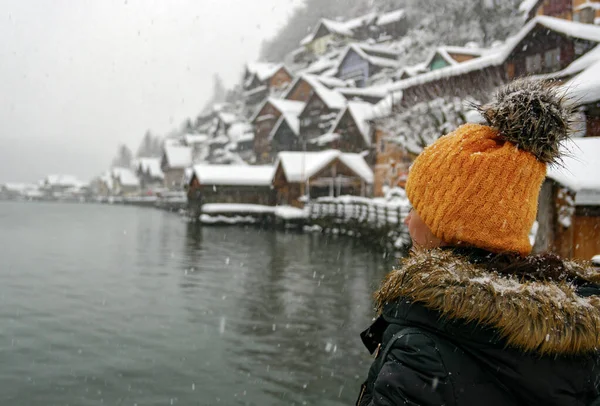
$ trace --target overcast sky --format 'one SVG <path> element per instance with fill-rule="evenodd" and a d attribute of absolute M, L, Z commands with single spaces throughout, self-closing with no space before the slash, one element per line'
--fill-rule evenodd
<path fill-rule="evenodd" d="M 195 117 L 211 94 L 213 73 L 219 73 L 228 86 L 238 81 L 244 62 L 257 59 L 261 41 L 273 35 L 301 0 L 0 0 L 0 183 L 10 181 L 34 182 L 51 173 L 69 173 L 87 181 L 107 168 L 120 143 L 124 142 L 135 151 L 146 129 L 163 134 L 189 117 Z"/>

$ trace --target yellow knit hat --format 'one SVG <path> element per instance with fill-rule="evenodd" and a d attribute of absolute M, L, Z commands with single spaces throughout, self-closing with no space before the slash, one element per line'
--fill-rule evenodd
<path fill-rule="evenodd" d="M 494 103 L 480 108 L 489 125 L 466 124 L 427 147 L 415 161 L 409 173 L 406 190 L 408 198 L 416 211 L 435 236 L 450 244 L 473 246 L 493 252 L 515 252 L 524 256 L 532 252 L 528 235 L 536 216 L 539 191 L 546 175 L 546 164 L 555 162 L 560 158 L 559 149 L 561 142 L 567 139 L 572 112 L 570 105 L 558 93 L 557 88 L 540 81 L 522 80 L 511 83 L 499 92 Z"/>

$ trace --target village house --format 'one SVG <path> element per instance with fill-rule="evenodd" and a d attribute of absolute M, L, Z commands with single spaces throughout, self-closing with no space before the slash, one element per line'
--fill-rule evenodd
<path fill-rule="evenodd" d="M 379 74 L 386 74 L 390 77 L 393 72 L 399 68 L 399 64 L 398 59 L 399 55 L 398 51 L 391 50 L 386 47 L 360 44 L 352 44 L 347 47 L 336 68 L 336 77 L 346 80 L 351 80 L 358 89 L 366 86 L 372 84 L 374 78 Z"/>
<path fill-rule="evenodd" d="M 458 64 L 445 67 L 400 81 L 388 87 L 390 91 L 403 91 L 402 106 L 409 106 L 438 97 L 451 96 L 456 97 L 482 99 L 493 93 L 493 89 L 519 77 L 531 75 L 546 75 L 564 70 L 600 43 L 600 26 L 578 23 L 551 17 L 541 16 L 533 19 L 515 36 L 502 46 L 488 51 L 481 56 Z M 580 70 L 588 67 L 578 63 Z M 573 70 L 572 74 L 579 73 Z M 478 83 L 474 88 L 473 83 Z"/>
<path fill-rule="evenodd" d="M 350 101 L 340 112 L 331 128 L 330 132 L 311 140 L 312 147 L 320 150 L 327 149 L 335 149 L 345 152 L 360 153 L 364 152 L 368 153 L 367 158 L 367 162 L 371 165 L 373 162 L 373 155 L 371 149 L 373 141 L 374 129 L 370 121 L 374 115 L 373 105 L 369 103 L 358 101 Z"/>
<path fill-rule="evenodd" d="M 191 148 L 192 152 L 193 161 L 196 162 L 206 161 L 209 155 L 209 147 L 208 142 L 210 138 L 208 134 L 202 133 L 198 134 L 185 134 L 183 138 L 183 145 Z"/>
<path fill-rule="evenodd" d="M 261 63 L 254 63 L 247 65 L 244 75 L 244 97 L 246 105 L 251 106 L 259 103 L 271 94 L 284 89 L 293 81 L 293 75 L 283 64 Z"/>
<path fill-rule="evenodd" d="M 161 160 L 161 169 L 164 175 L 164 187 L 170 190 L 179 190 L 183 187 L 182 182 L 185 173 L 185 169 L 191 167 L 192 163 L 192 148 L 185 146 L 166 143 Z"/>
<path fill-rule="evenodd" d="M 527 13 L 528 19 L 543 15 L 589 24 L 598 24 L 600 21 L 600 0 L 525 0 L 521 6 L 521 10 Z"/>
<path fill-rule="evenodd" d="M 139 158 L 135 165 L 135 169 L 138 180 L 139 178 L 140 187 L 143 192 L 149 192 L 163 187 L 164 183 L 164 175 L 161 169 L 161 158 Z"/>
<path fill-rule="evenodd" d="M 304 107 L 304 103 L 299 101 L 280 99 L 269 97 L 257 108 L 250 121 L 254 126 L 254 131 L 253 148 L 256 158 L 256 163 L 268 163 L 272 162 L 272 149 L 292 150 L 296 146 L 299 133 L 298 117 Z M 278 133 L 277 139 L 274 137 Z"/>
<path fill-rule="evenodd" d="M 95 196 L 106 198 L 114 195 L 114 184 L 112 175 L 110 171 L 106 171 L 101 175 L 93 181 L 92 186 Z"/>
<path fill-rule="evenodd" d="M 135 173 L 129 168 L 116 167 L 111 169 L 112 183 L 112 189 L 113 195 L 122 197 L 139 195 L 140 191 L 140 182 Z"/>
<path fill-rule="evenodd" d="M 330 89 L 324 85 L 317 79 L 309 75 L 304 75 L 303 79 L 310 84 L 312 90 L 301 113 L 298 115 L 300 126 L 300 137 L 302 143 L 306 143 L 313 139 L 329 132 L 337 117 L 339 111 L 343 109 L 348 101 L 339 92 Z"/>
<path fill-rule="evenodd" d="M 586 69 L 580 73 L 567 83 L 570 97 L 577 102 L 580 107 L 580 113 L 585 116 L 578 125 L 584 136 L 589 137 L 600 137 L 600 45 L 595 50 L 590 52 L 589 55 L 593 52 L 598 59 Z"/>
<path fill-rule="evenodd" d="M 199 208 L 206 203 L 228 203 L 274 205 L 275 197 L 272 187 L 273 171 L 273 166 L 229 165 L 195 165 L 187 186 L 187 195 L 190 208 L 199 213 Z"/>
<path fill-rule="evenodd" d="M 321 19 L 309 35 L 302 39 L 300 44 L 305 47 L 306 51 L 314 55 L 322 55 L 332 48 L 337 47 L 353 40 L 357 40 L 364 41 L 370 39 L 382 41 L 398 38 L 406 33 L 408 25 L 404 11 L 402 9 L 384 13 L 371 13 L 342 22 L 329 19 Z"/>
<path fill-rule="evenodd" d="M 370 196 L 373 182 L 373 173 L 364 159 L 360 154 L 343 153 L 336 150 L 328 150 L 317 152 L 280 152 L 275 165 L 275 174 L 273 180 L 273 186 L 276 191 L 276 199 L 277 205 L 289 205 L 301 208 L 310 199 L 327 196 L 334 197 L 343 195 Z"/>
<path fill-rule="evenodd" d="M 569 146 L 565 149 L 566 154 L 560 166 L 550 167 L 547 178 L 540 193 L 538 213 L 538 235 L 535 246 L 537 252 L 551 251 L 567 258 L 590 260 L 600 252 L 600 137 L 588 137 L 586 138 L 574 138 Z"/>
<path fill-rule="evenodd" d="M 432 71 L 464 62 L 480 57 L 484 52 L 485 50 L 478 48 L 476 44 L 470 47 L 446 46 L 438 47 L 432 54 L 429 59 L 424 62 L 424 71 Z"/>

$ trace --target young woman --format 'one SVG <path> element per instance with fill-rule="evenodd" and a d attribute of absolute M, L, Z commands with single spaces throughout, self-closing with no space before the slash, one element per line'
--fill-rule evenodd
<path fill-rule="evenodd" d="M 546 174 L 546 165 L 560 161 L 559 146 L 568 136 L 571 110 L 555 88 L 541 81 L 515 81 L 499 92 L 494 103 L 480 108 L 490 125 L 466 124 L 435 142 L 418 157 L 410 171 L 406 192 L 414 208 L 406 221 L 415 248 L 401 267 L 388 275 L 375 295 L 379 319 L 362 334 L 363 342 L 376 357 L 356 403 L 361 406 L 423 405 L 591 405 L 599 397 L 600 375 L 600 275 L 590 267 L 550 255 L 532 256 L 528 234 L 535 219 L 540 188 Z"/>

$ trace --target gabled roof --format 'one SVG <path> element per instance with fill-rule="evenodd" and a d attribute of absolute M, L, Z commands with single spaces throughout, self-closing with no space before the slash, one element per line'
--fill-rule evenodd
<path fill-rule="evenodd" d="M 377 67 L 384 68 L 396 68 L 399 66 L 399 62 L 395 59 L 390 58 L 386 58 L 378 56 L 373 56 L 366 52 L 362 47 L 357 44 L 350 44 L 346 49 L 343 55 L 339 60 L 336 69 L 339 71 L 340 68 L 347 55 L 351 52 L 355 53 L 361 58 L 366 61 L 370 64 Z"/>
<path fill-rule="evenodd" d="M 600 58 L 598 60 L 582 72 L 569 81 L 566 86 L 569 97 L 573 99 L 575 103 L 583 105 L 593 103 L 600 100 Z M 597 172 L 597 175 L 600 179 L 600 172 Z"/>
<path fill-rule="evenodd" d="M 332 90 L 327 87 L 316 77 L 312 75 L 302 75 L 302 77 L 311 87 L 315 93 L 329 108 L 338 110 L 342 108 L 346 105 L 346 99 L 338 91 Z"/>
<path fill-rule="evenodd" d="M 195 165 L 193 168 L 193 173 L 201 184 L 206 185 L 215 185 L 256 186 L 270 186 L 272 182 L 274 170 L 273 166 L 232 165 Z"/>
<path fill-rule="evenodd" d="M 276 73 L 283 67 L 288 73 L 290 73 L 285 66 L 281 63 L 262 63 L 258 62 L 256 63 L 251 63 L 247 65 L 247 69 L 249 73 L 256 76 L 260 82 L 263 82 L 271 77 Z"/>
<path fill-rule="evenodd" d="M 279 130 L 279 129 L 284 122 L 287 123 L 288 126 L 297 137 L 300 133 L 300 126 L 299 119 L 297 115 L 289 114 L 282 114 L 277 121 L 270 132 L 268 137 L 269 141 L 273 140 L 274 136 Z"/>
<path fill-rule="evenodd" d="M 258 118 L 261 111 L 267 104 L 271 104 L 275 108 L 282 114 L 294 114 L 299 115 L 304 107 L 304 103 L 303 102 L 291 100 L 274 98 L 275 97 L 269 97 L 262 102 L 251 117 L 249 121 L 252 123 Z"/>
<path fill-rule="evenodd" d="M 349 113 L 352 117 L 364 140 L 366 145 L 371 145 L 371 139 L 370 134 L 371 126 L 370 121 L 374 116 L 374 106 L 370 103 L 355 101 L 350 101 L 346 107 L 341 111 L 333 126 L 331 131 L 335 133 L 345 113 Z"/>
<path fill-rule="evenodd" d="M 377 18 L 376 23 L 378 26 L 386 25 L 400 21 L 405 18 L 405 10 L 403 9 L 400 9 L 382 14 Z"/>
<path fill-rule="evenodd" d="M 314 28 L 311 33 L 301 40 L 300 45 L 306 45 L 313 41 L 320 28 L 323 27 L 329 32 L 343 36 L 347 36 L 351 37 L 353 34 L 352 30 L 343 22 L 338 22 L 333 20 L 327 19 L 321 19 L 317 25 Z"/>
<path fill-rule="evenodd" d="M 137 166 L 144 172 L 147 172 L 151 177 L 159 179 L 163 179 L 164 175 L 161 169 L 161 158 L 139 158 Z"/>
<path fill-rule="evenodd" d="M 188 167 L 192 165 L 192 149 L 189 147 L 178 145 L 165 145 L 164 150 L 164 155 L 169 168 L 184 168 Z"/>
<path fill-rule="evenodd" d="M 128 168 L 116 167 L 111 169 L 111 173 L 114 179 L 119 181 L 122 186 L 139 186 L 140 184 L 139 180 L 133 171 Z"/>
<path fill-rule="evenodd" d="M 183 138 L 186 145 L 188 146 L 205 143 L 209 138 L 210 137 L 206 134 L 185 134 Z"/>
<path fill-rule="evenodd" d="M 275 166 L 276 170 L 280 165 L 288 182 L 293 183 L 300 183 L 306 181 L 315 175 L 337 159 L 341 162 L 367 183 L 372 184 L 374 178 L 372 170 L 370 169 L 363 156 L 359 154 L 343 153 L 337 150 L 328 150 L 317 152 L 279 152 Z"/>
<path fill-rule="evenodd" d="M 74 176 L 70 175 L 49 175 L 44 179 L 44 183 L 49 186 L 70 187 L 77 186 L 82 183 Z"/>
<path fill-rule="evenodd" d="M 589 0 L 584 3 L 583 3 L 574 9 L 574 11 L 580 11 L 587 8 L 590 8 L 594 10 L 600 10 L 600 3 L 596 2 L 590 2 Z"/>
<path fill-rule="evenodd" d="M 458 64 L 446 67 L 407 79 L 398 82 L 392 86 L 390 90 L 401 90 L 425 83 L 448 77 L 456 76 L 479 70 L 493 66 L 498 66 L 504 63 L 521 42 L 531 31 L 537 27 L 542 27 L 560 33 L 569 37 L 587 40 L 594 42 L 600 42 L 600 27 L 595 25 L 579 23 L 547 16 L 537 16 L 524 26 L 518 34 L 508 39 L 504 45 L 496 49 L 492 50 L 478 58 Z"/>

